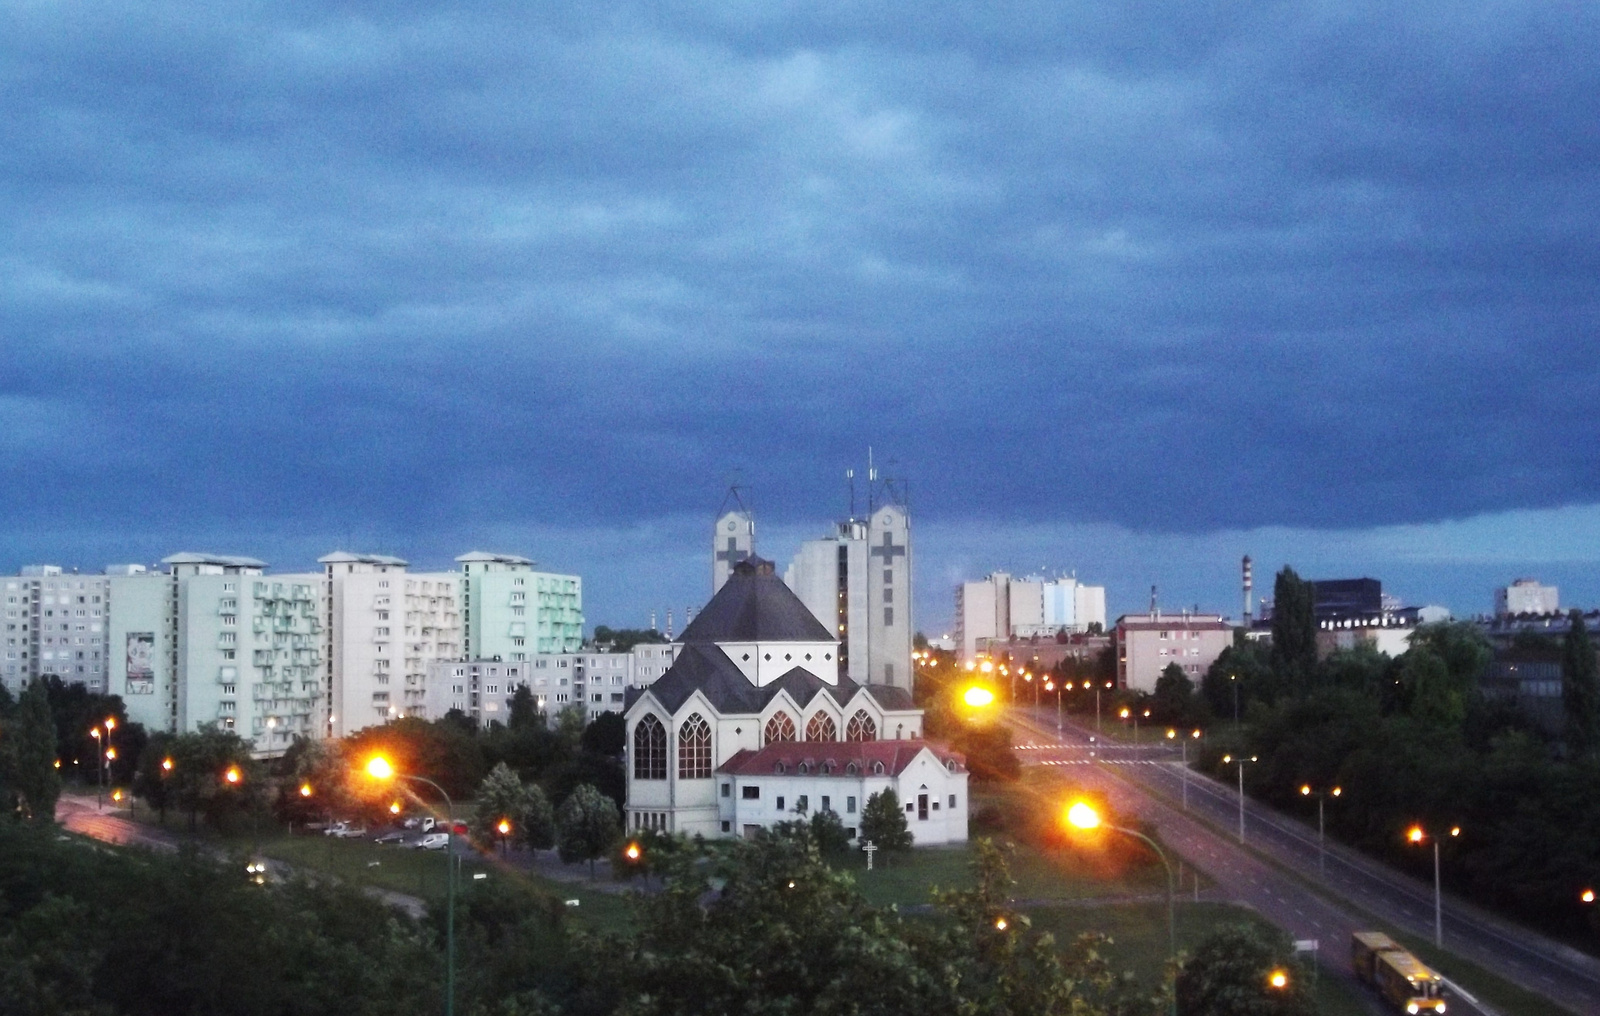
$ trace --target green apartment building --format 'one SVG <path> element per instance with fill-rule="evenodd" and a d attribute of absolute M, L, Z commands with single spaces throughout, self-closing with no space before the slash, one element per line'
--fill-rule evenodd
<path fill-rule="evenodd" d="M 456 558 L 462 572 L 462 600 L 465 623 L 465 659 L 526 661 L 531 655 L 573 653 L 582 649 L 584 625 L 581 577 L 535 571 L 535 562 L 520 556 L 474 552 Z"/>

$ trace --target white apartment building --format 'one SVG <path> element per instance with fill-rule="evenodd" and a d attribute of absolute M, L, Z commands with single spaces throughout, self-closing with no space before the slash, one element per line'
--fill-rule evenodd
<path fill-rule="evenodd" d="M 1105 588 L 1081 584 L 1073 577 L 1063 576 L 1053 579 L 1039 577 L 1015 578 L 1004 572 L 993 572 L 981 581 L 964 583 L 956 588 L 956 644 L 965 660 L 977 656 L 979 640 L 1019 638 L 1053 635 L 1063 629 L 1073 633 L 1085 632 L 1094 624 L 1106 626 Z"/>
<path fill-rule="evenodd" d="M 141 565 L 118 565 L 107 568 L 108 599 L 111 604 L 108 617 L 108 692 L 122 697 L 129 720 L 143 724 L 150 732 L 177 730 L 178 700 L 177 672 L 179 651 L 176 621 L 176 578 L 161 572 L 151 572 Z"/>
<path fill-rule="evenodd" d="M 19 575 L 4 578 L 4 645 L 0 647 L 0 681 L 14 693 L 31 680 L 54 674 L 68 683 L 82 683 L 92 691 L 103 692 L 107 685 L 106 605 L 106 576 L 67 573 L 56 565 L 22 567 Z"/>
<path fill-rule="evenodd" d="M 518 685 L 526 682 L 539 710 L 549 715 L 579 704 L 591 720 L 606 712 L 623 712 L 627 689 L 647 687 L 668 670 L 681 647 L 675 644 L 640 644 L 622 653 L 541 654 L 524 661 L 483 660 L 435 661 L 429 665 L 425 717 L 436 720 L 455 708 L 481 723 L 505 722 Z"/>
<path fill-rule="evenodd" d="M 335 738 L 403 716 L 421 716 L 425 710 L 429 666 L 433 661 L 460 659 L 463 639 L 459 598 L 460 575 L 453 573 L 409 573 L 404 559 L 382 555 L 336 552 L 318 559 L 324 570 L 321 575 L 328 733 Z"/>
<path fill-rule="evenodd" d="M 583 641 L 582 581 L 579 576 L 535 571 L 535 562 L 515 555 L 471 552 L 455 559 L 461 566 L 461 599 L 464 628 L 463 656 L 467 659 L 522 661 L 534 653 L 573 653 L 581 650 Z"/>

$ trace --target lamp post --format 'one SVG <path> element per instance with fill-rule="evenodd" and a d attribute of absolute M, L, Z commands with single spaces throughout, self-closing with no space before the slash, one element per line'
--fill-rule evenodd
<path fill-rule="evenodd" d="M 453 803 L 447 793 L 436 783 L 424 777 L 397 772 L 385 757 L 379 755 L 370 759 L 366 766 L 367 775 L 378 780 L 404 779 L 430 786 L 444 798 L 447 808 L 445 857 L 447 868 L 447 954 L 444 1016 L 453 1016 L 455 964 L 454 913 L 455 883 L 455 868 L 453 854 L 454 823 L 453 818 Z"/>
<path fill-rule="evenodd" d="M 1096 730 L 1097 734 L 1101 733 L 1101 687 L 1098 681 L 1095 688 L 1096 698 Z M 1108 689 L 1112 688 L 1111 682 L 1106 682 L 1104 686 Z"/>
<path fill-rule="evenodd" d="M 1436 835 L 1431 837 L 1433 845 L 1435 896 L 1435 946 L 1442 948 L 1442 893 L 1440 871 L 1440 841 L 1442 837 Z M 1407 831 L 1407 840 L 1412 844 L 1420 844 L 1429 839 L 1429 834 L 1419 825 L 1414 825 Z M 1453 838 L 1459 837 L 1461 830 L 1459 826 L 1452 826 L 1449 831 L 1449 836 Z"/>
<path fill-rule="evenodd" d="M 1337 797 L 1341 796 L 1343 789 L 1339 786 L 1335 786 L 1325 791 L 1316 791 L 1307 783 L 1300 788 L 1302 796 L 1310 797 L 1315 795 L 1318 805 L 1319 833 L 1319 874 L 1325 875 L 1325 832 L 1324 809 L 1325 800 L 1328 796 Z"/>
<path fill-rule="evenodd" d="M 1054 692 L 1056 696 L 1057 711 L 1057 732 L 1059 741 L 1062 731 L 1061 691 L 1054 681 L 1046 681 L 1045 690 L 1050 692 Z"/>
<path fill-rule="evenodd" d="M 1087 831 L 1102 827 L 1139 839 L 1150 847 L 1161 861 L 1165 869 L 1167 877 L 1167 889 L 1169 944 L 1169 957 L 1175 963 L 1177 954 L 1175 931 L 1175 887 L 1173 870 L 1163 850 L 1152 838 L 1137 830 L 1104 823 L 1097 810 L 1086 802 L 1077 801 L 1067 809 L 1066 820 L 1072 827 Z M 1176 1014 L 1176 998 L 1174 993 L 1171 1004 L 1171 1013 Z"/>
<path fill-rule="evenodd" d="M 1234 716 L 1234 723 L 1237 728 L 1239 721 L 1239 707 L 1237 674 L 1230 674 L 1229 678 L 1233 694 Z"/>
<path fill-rule="evenodd" d="M 1243 775 L 1245 764 L 1258 761 L 1258 756 L 1251 756 L 1247 759 L 1242 757 L 1235 757 L 1230 754 L 1223 757 L 1224 764 L 1236 764 L 1238 768 L 1238 798 L 1239 802 L 1238 817 L 1238 837 L 1241 844 L 1245 843 L 1245 805 Z"/>

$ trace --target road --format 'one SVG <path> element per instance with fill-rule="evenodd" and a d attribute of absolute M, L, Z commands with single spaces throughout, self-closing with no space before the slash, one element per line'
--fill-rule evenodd
<path fill-rule="evenodd" d="M 182 839 L 176 835 L 135 822 L 118 809 L 100 810 L 92 800 L 63 794 L 58 800 L 56 815 L 57 822 L 69 831 L 107 843 L 171 852 L 176 851 Z M 427 905 L 421 898 L 369 885 L 361 890 L 368 896 L 400 909 L 419 919 L 426 915 Z M 287 878 L 296 870 L 279 860 L 265 860 L 269 873 L 279 878 Z M 221 860 L 229 859 L 220 851 L 213 852 Z"/>
<path fill-rule="evenodd" d="M 1184 769 L 1175 752 L 1163 744 L 1137 747 L 1094 739 L 1093 731 L 1067 720 L 1058 739 L 1054 712 L 1031 715 L 1019 709 L 1011 713 L 1025 764 L 1070 767 L 1075 780 L 1110 793 L 1115 803 L 1160 826 L 1162 837 L 1185 860 L 1300 939 L 1319 939 L 1324 967 L 1349 977 L 1349 933 L 1371 925 L 1364 912 L 1429 941 L 1433 936 L 1433 888 L 1337 844 L 1328 844 L 1323 875 L 1316 829 L 1248 800 L 1245 807 L 1245 848 L 1237 840 L 1239 797 L 1234 789 Z M 1600 1014 L 1600 962 L 1447 896 L 1444 907 L 1445 948 L 1509 981 L 1580 1014 Z M 1495 1012 L 1482 1002 L 1472 1003 L 1457 987 L 1455 1011 Z"/>

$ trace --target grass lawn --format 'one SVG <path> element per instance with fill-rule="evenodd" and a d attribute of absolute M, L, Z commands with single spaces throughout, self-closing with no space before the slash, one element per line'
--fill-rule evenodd
<path fill-rule="evenodd" d="M 1033 908 L 1028 913 L 1035 929 L 1050 931 L 1063 946 L 1084 932 L 1100 932 L 1111 937 L 1106 956 L 1114 969 L 1131 971 L 1142 984 L 1157 985 L 1165 975 L 1168 948 L 1166 906 L 1159 904 L 1135 904 L 1122 906 Z M 1178 950 L 1189 951 L 1219 926 L 1241 923 L 1251 924 L 1273 931 L 1274 927 L 1251 911 L 1228 904 L 1181 902 L 1176 913 Z M 1367 1011 L 1351 986 L 1336 977 L 1316 977 L 1317 1010 L 1325 1016 L 1366 1016 Z"/>

